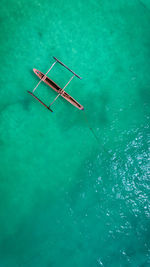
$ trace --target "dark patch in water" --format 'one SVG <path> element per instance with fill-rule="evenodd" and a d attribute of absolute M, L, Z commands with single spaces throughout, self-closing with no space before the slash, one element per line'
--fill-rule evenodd
<path fill-rule="evenodd" d="M 0 139 L 0 146 L 3 146 L 4 145 L 4 141 Z"/>
<path fill-rule="evenodd" d="M 1 113 L 9 106 L 8 102 L 7 104 L 2 104 L 0 108 L 0 113 Z"/>
<path fill-rule="evenodd" d="M 150 91 L 149 87 L 143 87 L 145 88 L 140 88 L 140 95 L 144 101 L 144 103 L 148 103 L 149 105 L 150 101 Z"/>
<path fill-rule="evenodd" d="M 41 39 L 43 35 L 43 33 L 42 32 L 38 32 L 38 35 Z"/>
<path fill-rule="evenodd" d="M 83 112 L 85 112 L 91 127 L 99 127 L 104 126 L 108 123 L 107 112 L 107 108 L 109 100 L 109 96 L 104 92 L 100 93 L 90 93 L 90 98 L 87 94 L 86 99 L 84 99 L 84 103 L 77 98 L 79 97 L 73 97 L 82 104 L 86 110 L 82 111 L 77 110 L 74 106 L 70 107 L 70 103 L 69 103 L 64 99 L 60 99 L 58 100 L 65 104 L 61 107 L 63 108 L 63 112 L 61 115 L 57 120 L 59 124 L 60 127 L 66 130 L 71 128 L 75 126 L 79 126 L 83 125 L 84 126 L 86 124 Z M 66 113 L 68 113 L 67 118 L 66 120 Z M 63 117 L 62 115 L 63 113 L 64 115 Z"/>
<path fill-rule="evenodd" d="M 106 109 L 109 101 L 109 97 L 106 92 L 101 92 L 99 93 L 90 93 L 90 97 L 91 98 L 87 99 L 87 109 L 89 117 L 89 118 L 92 122 L 93 120 L 94 119 L 96 126 L 100 126 L 105 125 L 108 121 L 107 115 L 106 113 Z"/>
<path fill-rule="evenodd" d="M 19 102 L 21 103 L 23 108 L 24 108 L 24 110 L 28 111 L 29 110 L 30 102 L 31 104 L 31 99 L 28 97 L 24 97 L 22 98 L 21 98 Z"/>
<path fill-rule="evenodd" d="M 139 2 L 143 7 L 149 11 L 150 11 L 148 7 L 140 0 L 139 1 Z"/>

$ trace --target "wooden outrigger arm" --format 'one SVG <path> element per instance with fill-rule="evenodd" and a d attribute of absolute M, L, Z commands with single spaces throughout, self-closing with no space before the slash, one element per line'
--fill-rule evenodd
<path fill-rule="evenodd" d="M 53 56 L 54 59 L 63 66 L 71 72 L 77 77 L 80 79 L 83 79 L 73 71 L 63 63 L 55 57 Z"/>
<path fill-rule="evenodd" d="M 49 110 L 52 112 L 53 112 L 50 108 L 49 106 L 48 106 L 42 101 L 31 92 L 30 91 L 26 91 L 31 95 L 37 100 L 44 106 Z"/>

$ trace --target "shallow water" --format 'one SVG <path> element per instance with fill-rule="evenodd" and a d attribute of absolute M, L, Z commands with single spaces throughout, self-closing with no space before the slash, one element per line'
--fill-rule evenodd
<path fill-rule="evenodd" d="M 117 0 L 114 4 L 109 1 L 77 1 L 62 0 L 42 1 L 38 0 L 28 1 L 2 0 L 0 14 L 1 27 L 0 31 L 1 37 L 0 51 L 1 63 L 0 118 L 0 258 L 0 266 L 4 267 L 33 266 L 40 267 L 63 266 L 67 267 L 86 266 L 150 266 L 150 241 L 149 154 L 149 139 L 150 93 L 149 89 L 150 79 L 150 53 L 149 44 L 150 0 L 134 1 Z M 60 97 L 53 105 L 54 114 L 49 112 L 27 94 L 25 90 L 32 90 L 38 81 L 31 69 L 35 67 L 45 73 L 53 62 L 53 55 L 61 60 L 84 79 L 74 79 L 68 87 L 67 92 L 83 105 L 90 125 L 99 139 L 98 143 L 87 126 L 83 112 L 76 109 Z M 71 76 L 69 72 L 57 64 L 48 75 L 61 86 L 65 85 Z M 56 94 L 42 83 L 37 90 L 37 95 L 48 103 L 52 102 Z"/>

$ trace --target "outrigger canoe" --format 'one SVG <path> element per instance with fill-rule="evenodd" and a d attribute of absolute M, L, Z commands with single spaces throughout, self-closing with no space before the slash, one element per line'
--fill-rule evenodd
<path fill-rule="evenodd" d="M 81 110 L 84 110 L 84 107 L 81 105 L 73 98 L 66 92 L 61 88 L 52 80 L 48 77 L 46 76 L 43 81 L 45 83 L 49 86 L 55 91 L 59 94 L 69 102 L 77 108 Z M 34 73 L 42 80 L 42 79 L 44 76 L 44 74 L 36 69 L 33 69 Z"/>
<path fill-rule="evenodd" d="M 50 108 L 51 106 L 58 97 L 61 96 L 73 105 L 80 110 L 84 110 L 84 107 L 80 104 L 65 91 L 64 90 L 71 81 L 75 76 L 80 79 L 82 78 L 70 69 L 68 67 L 55 57 L 53 58 L 57 61 L 55 61 L 47 72 L 46 74 L 44 74 L 40 71 L 36 69 L 33 69 L 34 73 L 38 76 L 40 80 L 38 84 L 35 87 L 32 92 L 28 91 L 27 92 L 31 95 L 37 100 L 44 106 L 49 110 L 52 112 L 51 108 Z M 57 62 L 64 66 L 66 68 L 71 72 L 73 73 L 73 75 L 66 85 L 65 84 L 64 88 L 59 87 L 56 83 L 47 76 L 48 73 L 52 68 Z M 36 96 L 35 96 L 34 92 L 39 85 L 42 81 L 52 88 L 52 89 L 58 93 L 58 94 L 51 104 L 48 106 L 44 103 Z"/>

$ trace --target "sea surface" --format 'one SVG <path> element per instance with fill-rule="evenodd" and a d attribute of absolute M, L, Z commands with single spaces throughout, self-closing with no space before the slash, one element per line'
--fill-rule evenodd
<path fill-rule="evenodd" d="M 100 266 L 109 267 L 150 267 L 150 201 L 149 142 L 150 132 L 149 128 L 150 110 L 150 0 L 70 0 L 1 0 L 0 9 L 0 159 L 0 267 L 96 267 Z M 85 111 L 80 111 L 63 99 L 59 97 L 52 107 L 53 113 L 50 112 L 25 91 L 33 89 L 39 81 L 32 69 L 36 68 L 45 73 L 54 62 L 53 55 L 59 59 L 84 79 L 74 78 L 65 90 L 85 107 Z M 57 63 L 48 75 L 63 88 L 73 74 Z M 34 93 L 49 105 L 57 95 L 52 89 L 41 83 Z"/>

